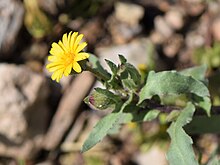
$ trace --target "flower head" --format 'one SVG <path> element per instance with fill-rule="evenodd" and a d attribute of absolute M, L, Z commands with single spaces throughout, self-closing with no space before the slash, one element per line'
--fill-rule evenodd
<path fill-rule="evenodd" d="M 48 56 L 48 61 L 52 62 L 50 63 L 45 67 L 50 71 L 48 72 L 55 72 L 51 75 L 52 80 L 57 80 L 55 81 L 59 82 L 63 75 L 68 76 L 71 72 L 73 70 L 78 73 L 82 71 L 81 67 L 78 62 L 85 59 L 89 58 L 89 54 L 84 52 L 80 52 L 87 46 L 87 42 L 79 42 L 82 40 L 83 36 L 82 34 L 78 35 L 78 32 L 73 32 L 75 33 L 70 32 L 67 36 L 67 33 L 63 35 L 62 40 L 57 43 L 52 43 L 52 47 L 50 51 L 51 56 Z"/>

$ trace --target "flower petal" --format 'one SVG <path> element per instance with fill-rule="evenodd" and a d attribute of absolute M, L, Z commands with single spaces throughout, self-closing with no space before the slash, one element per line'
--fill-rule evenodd
<path fill-rule="evenodd" d="M 60 47 L 65 51 L 63 52 L 68 52 L 68 48 L 64 46 L 64 45 L 60 40 L 58 43 Z"/>
<path fill-rule="evenodd" d="M 83 34 L 80 34 L 79 37 L 78 35 L 74 44 L 74 51 L 76 51 L 76 49 L 78 46 L 83 37 Z"/>
<path fill-rule="evenodd" d="M 78 32 L 74 32 L 71 37 L 70 41 L 70 45 L 71 51 L 75 51 L 73 50 L 75 41 L 78 34 Z"/>
<path fill-rule="evenodd" d="M 52 42 L 52 47 L 50 51 L 50 55 L 51 54 L 55 56 L 59 56 L 63 54 L 64 53 L 64 49 L 63 51 L 62 46 L 61 48 L 59 44 L 58 46 L 58 44 L 54 42 L 53 44 Z"/>
<path fill-rule="evenodd" d="M 64 71 L 64 75 L 67 76 L 69 75 L 72 69 L 72 63 L 68 65 Z"/>
<path fill-rule="evenodd" d="M 82 70 L 80 65 L 76 62 L 74 63 L 73 64 L 73 69 L 78 73 L 80 73 Z"/>
<path fill-rule="evenodd" d="M 77 48 L 76 49 L 76 53 L 77 53 L 84 49 L 87 45 L 87 44 L 88 43 L 84 42 L 80 44 L 79 44 Z"/>
<path fill-rule="evenodd" d="M 48 69 L 58 66 L 63 64 L 59 62 L 58 62 L 53 62 L 51 63 L 46 65 L 46 68 Z"/>
<path fill-rule="evenodd" d="M 49 72 L 54 72 L 61 69 L 65 69 L 65 66 L 63 65 L 59 65 L 55 67 L 53 67 L 48 69 Z"/>
<path fill-rule="evenodd" d="M 68 34 L 67 41 L 68 43 L 68 47 L 71 48 L 70 41 L 71 41 L 72 31 Z"/>
<path fill-rule="evenodd" d="M 52 80 L 56 80 L 58 83 L 61 78 L 62 78 L 63 74 L 63 69 L 61 69 L 56 71 L 52 74 L 52 77 L 51 75 Z"/>
<path fill-rule="evenodd" d="M 48 56 L 48 61 L 54 62 L 59 60 L 59 58 L 58 57 L 53 55 L 54 56 L 50 55 L 52 56 Z"/>
<path fill-rule="evenodd" d="M 68 42 L 67 33 L 65 33 L 62 38 L 63 45 L 66 47 L 70 46 L 68 44 Z"/>
<path fill-rule="evenodd" d="M 88 53 L 82 52 L 83 53 L 78 53 L 76 57 L 75 56 L 75 61 L 79 61 L 89 58 L 90 55 Z"/>

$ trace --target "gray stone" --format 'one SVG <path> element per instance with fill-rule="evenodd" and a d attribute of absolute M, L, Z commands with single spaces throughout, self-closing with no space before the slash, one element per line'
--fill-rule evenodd
<path fill-rule="evenodd" d="M 16 0 L 10 0 L 4 1 L 6 0 L 0 0 L 0 44 L 0 51 L 1 55 L 0 58 L 8 58 L 3 56 L 2 54 L 8 54 L 13 50 L 14 50 L 17 37 L 18 34 L 21 28 L 23 21 L 24 8 L 23 7 L 21 2 Z"/>
<path fill-rule="evenodd" d="M 144 14 L 144 8 L 142 6 L 131 3 L 118 2 L 116 3 L 115 4 L 115 17 L 120 21 L 126 23 L 130 25 L 137 25 L 142 18 L 143 18 Z"/>
<path fill-rule="evenodd" d="M 140 33 L 142 29 L 142 27 L 138 24 L 131 25 L 121 22 L 118 20 L 113 16 L 111 16 L 110 18 L 109 16 L 107 23 L 108 21 L 108 28 L 111 34 L 113 43 L 118 44 L 122 44 L 126 43 L 134 38 L 134 36 Z"/>
<path fill-rule="evenodd" d="M 48 90 L 45 79 L 44 77 L 38 74 L 33 72 L 25 66 L 19 66 L 8 64 L 0 64 L 0 73 L 1 77 L 0 82 L 0 120 L 0 155 L 10 156 L 15 157 L 22 157 L 27 158 L 33 156 L 40 144 L 46 127 L 48 110 L 46 103 L 46 99 L 48 94 Z"/>
<path fill-rule="evenodd" d="M 157 31 L 166 38 L 172 37 L 171 36 L 174 32 L 174 30 L 172 28 L 165 20 L 162 16 L 157 16 L 154 21 L 156 31 Z"/>
<path fill-rule="evenodd" d="M 220 16 L 216 18 L 213 22 L 211 27 L 212 33 L 213 36 L 216 41 L 220 41 L 220 30 L 219 32 L 220 26 Z"/>
<path fill-rule="evenodd" d="M 147 62 L 147 58 L 148 54 L 147 53 L 149 49 L 149 45 L 150 41 L 149 40 L 145 38 L 141 38 L 133 41 L 127 44 L 120 45 L 116 46 L 112 46 L 99 48 L 96 49 L 96 54 L 100 57 L 100 61 L 103 66 L 107 69 L 109 69 L 106 64 L 104 59 L 107 59 L 117 64 L 120 62 L 118 56 L 118 54 L 124 55 L 126 59 L 127 57 L 128 62 L 132 64 L 137 67 L 140 64 L 146 64 Z"/>
<path fill-rule="evenodd" d="M 173 36 L 171 37 L 164 43 L 163 48 L 164 54 L 169 57 L 173 57 L 178 54 L 178 53 L 183 45 L 183 38 L 182 36 L 178 34 L 173 34 L 175 35 L 171 35 Z"/>
<path fill-rule="evenodd" d="M 193 32 L 189 32 L 186 37 L 185 42 L 187 46 L 187 47 L 192 48 L 197 48 L 203 46 L 205 43 L 205 38 L 200 34 L 196 31 L 191 31 Z"/>
<path fill-rule="evenodd" d="M 167 12 L 165 16 L 165 19 L 168 24 L 174 29 L 177 30 L 181 29 L 184 25 L 184 10 L 181 8 L 173 8 Z"/>
<path fill-rule="evenodd" d="M 166 158 L 165 154 L 166 155 L 165 151 L 164 151 L 160 148 L 157 146 L 153 146 L 148 152 L 144 153 L 139 153 L 134 156 L 134 160 L 138 165 L 142 165 L 151 164 L 153 162 L 154 165 L 167 165 L 168 163 L 166 159 Z"/>
<path fill-rule="evenodd" d="M 111 34 L 113 42 L 113 43 L 118 44 L 123 44 L 128 42 L 134 38 L 134 36 L 140 33 L 142 29 L 142 27 L 139 23 L 142 18 L 143 18 L 144 14 L 144 9 L 142 6 L 131 3 L 120 2 L 116 2 L 118 3 L 115 3 L 115 11 L 112 15 L 108 17 L 107 21 L 107 25 L 108 29 Z"/>

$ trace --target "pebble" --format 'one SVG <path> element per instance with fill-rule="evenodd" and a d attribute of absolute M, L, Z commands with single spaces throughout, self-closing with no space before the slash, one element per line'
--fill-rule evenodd
<path fill-rule="evenodd" d="M 184 15 L 183 10 L 180 9 L 182 8 L 176 8 L 169 10 L 166 14 L 164 18 L 165 18 L 165 20 L 173 29 L 177 30 L 181 29 L 184 25 Z"/>
<path fill-rule="evenodd" d="M 211 29 L 214 40 L 219 41 L 220 41 L 220 17 L 217 17 L 213 22 L 211 26 Z"/>
<path fill-rule="evenodd" d="M 155 27 L 156 30 L 160 33 L 166 38 L 172 37 L 171 36 L 174 32 L 170 25 L 165 21 L 164 17 L 160 16 L 157 16 L 154 21 Z"/>
<path fill-rule="evenodd" d="M 143 18 L 144 14 L 144 8 L 142 6 L 135 4 L 131 3 L 117 2 L 116 1 L 115 8 L 115 17 L 120 21 L 126 23 L 130 25 L 137 25 L 142 18 Z"/>

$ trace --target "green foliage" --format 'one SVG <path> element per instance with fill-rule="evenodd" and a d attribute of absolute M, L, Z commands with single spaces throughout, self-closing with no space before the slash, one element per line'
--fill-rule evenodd
<path fill-rule="evenodd" d="M 38 3 L 36 0 L 28 1 L 30 0 L 24 0 L 24 4 L 25 6 L 26 12 L 24 20 L 25 25 L 27 29 L 32 36 L 36 38 L 40 38 L 45 36 L 46 35 L 51 31 L 52 27 L 51 23 L 47 16 L 46 17 L 45 13 L 40 10 Z"/>
<path fill-rule="evenodd" d="M 199 81 L 189 76 L 186 76 L 182 75 L 175 71 L 165 71 L 157 73 L 153 71 L 151 71 L 148 76 L 147 81 L 147 82 L 140 92 L 140 99 L 139 103 L 140 103 L 147 99 L 151 99 L 154 95 L 158 95 L 161 97 L 163 97 L 167 95 L 171 95 L 190 94 L 194 94 L 198 96 L 203 97 L 209 96 L 209 92 L 206 86 Z"/>
<path fill-rule="evenodd" d="M 201 65 L 203 66 L 192 67 L 194 68 L 188 68 L 183 70 L 178 73 L 180 73 L 186 76 L 191 76 L 195 79 L 203 82 L 206 84 L 208 83 L 206 78 L 205 77 L 205 73 L 206 75 L 207 66 L 205 65 Z"/>
<path fill-rule="evenodd" d="M 122 55 L 118 55 L 121 63 L 117 65 L 107 59 L 106 61 L 112 73 L 107 72 L 100 64 L 98 60 L 94 55 L 89 58 L 88 69 L 95 74 L 99 81 L 101 81 L 105 87 L 105 89 L 97 88 L 84 100 L 90 104 L 101 110 L 108 109 L 114 110 L 100 120 L 95 126 L 83 145 L 82 152 L 85 152 L 94 146 L 106 136 L 117 132 L 120 128 L 122 124 L 133 122 L 138 122 L 151 121 L 157 118 L 161 114 L 166 113 L 165 121 L 172 122 L 168 130 L 168 132 L 171 138 L 171 145 L 167 156 L 170 164 L 172 165 L 183 164 L 197 165 L 198 163 L 195 158 L 192 146 L 192 139 L 186 133 L 183 128 L 188 123 L 192 120 L 194 112 L 196 108 L 204 109 L 209 116 L 210 112 L 211 104 L 209 91 L 207 87 L 208 82 L 206 78 L 205 79 L 206 66 L 203 66 L 186 69 L 180 72 L 172 71 L 164 71 L 156 73 L 154 71 L 150 71 L 147 77 L 146 82 L 142 82 L 143 79 L 135 67 L 129 63 L 127 61 Z M 186 103 L 181 106 L 172 101 L 167 104 L 166 99 L 179 99 Z M 190 127 L 186 127 L 190 133 Z"/>
<path fill-rule="evenodd" d="M 150 99 L 154 96 L 157 95 L 162 98 L 171 95 L 180 95 L 184 94 L 188 96 L 192 101 L 198 102 L 198 106 L 200 106 L 205 109 L 205 110 L 209 115 L 210 113 L 210 106 L 209 92 L 207 87 L 201 82 L 195 79 L 191 76 L 185 76 L 175 71 L 165 71 L 157 73 L 153 71 L 151 71 L 148 76 L 147 81 L 145 85 L 142 89 L 140 93 L 140 97 L 139 104 L 141 104 L 144 100 L 149 99 Z M 196 95 L 197 100 L 190 96 L 195 95 Z"/>
<path fill-rule="evenodd" d="M 216 42 L 212 47 L 202 47 L 197 49 L 194 54 L 193 59 L 196 64 L 205 64 L 210 68 L 218 68 L 220 65 L 220 43 Z"/>
<path fill-rule="evenodd" d="M 86 68 L 90 71 L 95 74 L 99 81 L 104 82 L 109 80 L 111 75 L 102 67 L 98 59 L 95 55 L 91 54 L 90 53 L 89 62 L 87 65 L 90 65 Z"/>
<path fill-rule="evenodd" d="M 121 114 L 120 112 L 118 113 L 112 113 L 106 116 L 98 122 L 83 145 L 82 150 L 80 151 L 84 152 L 88 150 L 94 146 L 96 144 L 102 140 L 114 127 L 120 123 Z"/>
<path fill-rule="evenodd" d="M 195 108 L 193 104 L 189 103 L 182 111 L 176 121 L 173 122 L 167 131 L 169 134 L 171 138 L 171 143 L 170 148 L 168 152 L 167 157 L 169 161 L 170 165 L 194 165 L 198 165 L 198 162 L 196 161 L 192 146 L 190 145 L 193 143 L 191 138 L 185 132 L 182 127 L 191 121 L 192 119 L 193 114 L 195 110 Z"/>
<path fill-rule="evenodd" d="M 120 102 L 121 102 L 120 97 L 119 97 L 113 93 L 106 89 L 96 88 L 85 100 L 86 103 L 89 104 L 93 105 L 96 109 L 103 110 L 110 108 L 109 109 L 115 108 L 113 107 Z"/>

